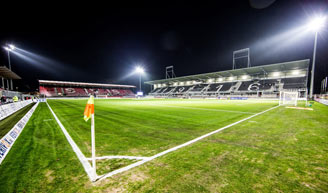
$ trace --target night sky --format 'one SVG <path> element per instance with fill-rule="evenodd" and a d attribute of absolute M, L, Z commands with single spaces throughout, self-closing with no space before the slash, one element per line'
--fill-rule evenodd
<path fill-rule="evenodd" d="M 12 69 L 24 79 L 18 84 L 20 90 L 34 90 L 38 87 L 37 79 L 129 84 L 138 85 L 138 75 L 130 75 L 136 65 L 141 65 L 146 69 L 147 75 L 142 79 L 147 80 L 161 79 L 165 78 L 165 66 L 174 65 L 176 75 L 180 76 L 232 69 L 232 51 L 248 47 L 251 51 L 251 66 L 303 59 L 312 59 L 314 36 L 312 31 L 299 36 L 291 33 L 282 39 L 280 35 L 306 24 L 313 15 L 320 14 L 328 15 L 328 0 L 318 1 L 313 0 L 301 1 L 277 0 L 267 7 L 263 8 L 255 1 L 199 1 L 195 4 L 190 1 L 181 2 L 159 1 L 140 1 L 133 3 L 123 0 L 121 4 L 110 4 L 96 5 L 77 3 L 73 5 L 63 4 L 25 4 L 5 5 L 1 6 L 1 21 L 0 44 L 12 43 L 20 48 L 37 55 L 41 58 L 38 62 L 27 61 L 12 54 Z M 318 40 L 315 85 L 315 93 L 319 92 L 321 80 L 328 75 L 328 22 L 325 29 L 320 32 Z M 0 65 L 7 65 L 7 53 L 2 49 L 0 56 Z M 269 3 L 274 0 L 264 0 Z"/>

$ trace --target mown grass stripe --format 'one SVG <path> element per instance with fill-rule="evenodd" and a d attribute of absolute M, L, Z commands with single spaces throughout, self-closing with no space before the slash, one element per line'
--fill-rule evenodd
<path fill-rule="evenodd" d="M 228 128 L 243 122 L 257 116 L 274 109 L 280 106 L 276 106 L 274 107 L 273 107 L 264 111 L 257 113 L 251 116 L 236 122 L 228 125 L 224 127 L 206 134 L 178 146 L 174 147 L 162 152 L 150 157 L 149 158 L 132 164 L 109 173 L 99 177 L 99 178 L 97 179 L 102 180 L 117 174 L 123 172 L 127 171 L 133 168 L 141 165 L 147 162 L 164 155 L 177 150 L 184 147 L 196 142 L 205 138 L 221 131 Z"/>

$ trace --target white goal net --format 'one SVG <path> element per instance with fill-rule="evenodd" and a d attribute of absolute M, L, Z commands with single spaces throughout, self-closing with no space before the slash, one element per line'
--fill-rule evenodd
<path fill-rule="evenodd" d="M 298 97 L 299 93 L 297 92 L 287 92 L 281 91 L 280 94 L 279 105 L 292 105 L 297 106 Z"/>

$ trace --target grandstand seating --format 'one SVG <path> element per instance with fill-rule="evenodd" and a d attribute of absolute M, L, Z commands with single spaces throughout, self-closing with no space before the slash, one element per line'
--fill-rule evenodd
<path fill-rule="evenodd" d="M 174 92 L 177 87 L 167 87 L 167 88 L 162 90 L 160 93 L 164 93 L 162 94 Z"/>
<path fill-rule="evenodd" d="M 65 94 L 67 96 L 88 96 L 88 95 L 83 88 L 64 88 Z"/>
<path fill-rule="evenodd" d="M 286 89 L 299 89 L 304 88 L 306 87 L 305 82 L 306 84 L 306 78 L 304 77 L 301 77 L 297 78 L 285 78 L 280 81 L 284 83 L 283 88 Z"/>
<path fill-rule="evenodd" d="M 108 93 L 108 91 L 104 89 L 101 88 L 97 90 L 97 94 L 100 95 L 107 95 Z"/>
<path fill-rule="evenodd" d="M 55 91 L 57 94 L 61 93 L 59 94 L 64 94 L 64 89 L 61 87 L 55 87 Z"/>
<path fill-rule="evenodd" d="M 153 90 L 149 93 L 151 94 L 156 93 L 163 89 L 164 88 L 157 88 Z"/>
<path fill-rule="evenodd" d="M 216 83 L 210 84 L 206 92 L 226 92 L 230 90 L 233 85 L 234 85 L 236 84 L 231 82 L 229 83 Z"/>
<path fill-rule="evenodd" d="M 268 80 L 263 80 L 247 81 L 243 81 L 239 88 L 237 89 L 240 91 L 255 91 L 264 90 L 268 90 L 272 89 L 273 86 L 278 83 L 278 80 L 274 79 L 270 79 Z"/>
<path fill-rule="evenodd" d="M 194 86 L 188 91 L 191 92 L 200 92 L 207 86 L 209 85 L 205 84 L 201 85 L 203 84 L 201 84 L 199 84 Z"/>
<path fill-rule="evenodd" d="M 40 86 L 40 93 L 45 95 L 46 96 L 54 96 L 58 94 L 55 92 L 55 88 L 53 87 L 46 87 Z"/>
<path fill-rule="evenodd" d="M 173 92 L 172 90 L 172 94 L 181 94 L 186 92 L 193 86 L 179 86 L 175 88 Z"/>
<path fill-rule="evenodd" d="M 90 95 L 91 94 L 97 95 L 116 96 L 122 97 L 123 96 L 134 96 L 134 93 L 129 89 L 114 89 L 94 88 L 90 88 L 70 87 L 58 87 L 44 86 L 40 86 L 40 94 L 42 94 L 48 97 L 68 96 L 69 97 L 86 97 Z"/>
<path fill-rule="evenodd" d="M 293 77 L 294 78 L 258 79 L 244 81 L 228 82 L 223 83 L 200 84 L 185 86 L 172 86 L 153 89 L 150 93 L 151 96 L 210 96 L 223 94 L 225 95 L 233 93 L 242 95 L 248 93 L 250 94 L 258 91 L 264 92 L 268 95 L 277 96 L 275 93 L 281 89 L 285 90 L 296 89 L 306 89 L 306 77 Z"/>

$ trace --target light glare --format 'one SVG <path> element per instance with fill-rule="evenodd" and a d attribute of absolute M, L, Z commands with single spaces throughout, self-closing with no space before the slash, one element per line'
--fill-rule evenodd
<path fill-rule="evenodd" d="M 324 17 L 316 17 L 318 18 L 314 18 L 308 25 L 308 28 L 316 32 L 318 32 L 324 25 L 326 18 Z"/>
<path fill-rule="evenodd" d="M 294 70 L 293 72 L 292 70 L 292 75 L 299 75 L 300 73 L 300 71 L 298 70 Z"/>
<path fill-rule="evenodd" d="M 273 75 L 274 77 L 278 77 L 280 74 L 280 72 L 274 72 Z"/>
<path fill-rule="evenodd" d="M 13 44 L 9 44 L 9 48 L 12 50 L 14 50 L 16 48 Z"/>
<path fill-rule="evenodd" d="M 144 73 L 144 69 L 142 67 L 138 66 L 138 68 L 137 66 L 135 71 L 138 73 L 143 74 Z"/>

